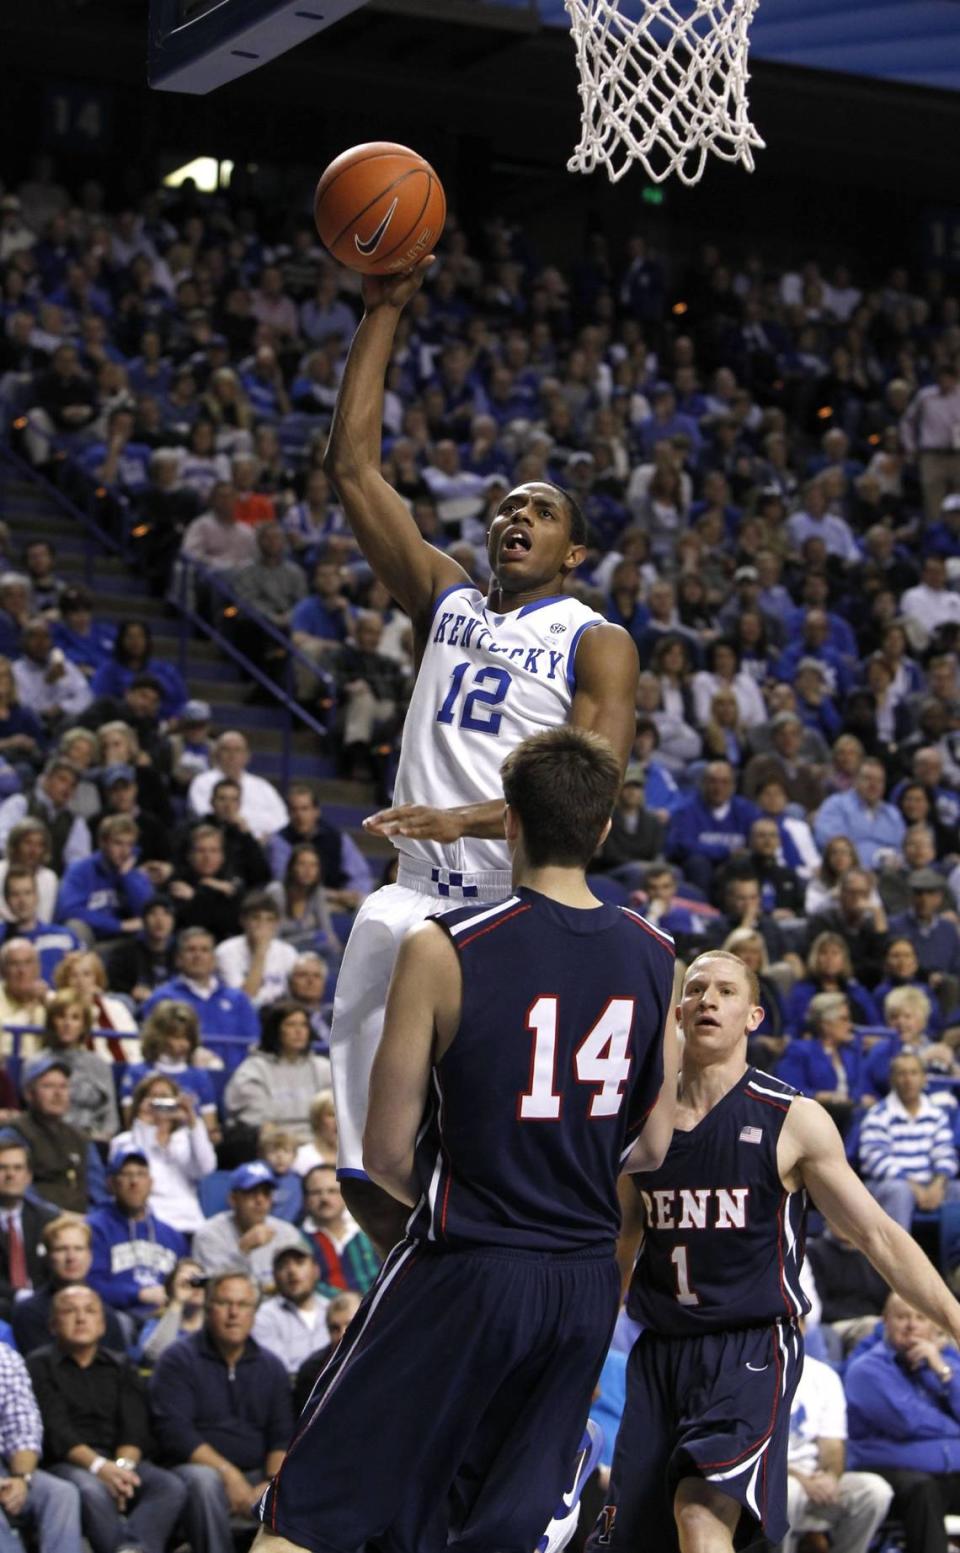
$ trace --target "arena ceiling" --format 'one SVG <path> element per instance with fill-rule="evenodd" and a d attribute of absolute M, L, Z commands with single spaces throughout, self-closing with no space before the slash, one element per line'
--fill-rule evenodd
<path fill-rule="evenodd" d="M 960 3 L 956 0 L 761 0 L 751 33 L 755 58 L 783 64 L 960 91 Z M 543 24 L 566 27 L 567 19 L 562 0 L 514 0 L 480 0 L 483 5 L 494 5 L 528 16 L 535 10 Z M 622 0 L 621 10 L 632 18 L 641 14 L 640 0 Z"/>

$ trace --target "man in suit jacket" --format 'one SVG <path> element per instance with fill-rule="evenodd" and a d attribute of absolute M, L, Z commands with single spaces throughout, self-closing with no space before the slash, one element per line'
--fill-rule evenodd
<path fill-rule="evenodd" d="M 29 1150 L 24 1142 L 9 1135 L 0 1139 L 0 1317 L 8 1319 L 17 1294 L 30 1292 L 45 1281 L 46 1253 L 41 1237 L 45 1225 L 57 1215 L 57 1208 L 41 1199 L 27 1195 L 32 1182 L 32 1174 Z"/>

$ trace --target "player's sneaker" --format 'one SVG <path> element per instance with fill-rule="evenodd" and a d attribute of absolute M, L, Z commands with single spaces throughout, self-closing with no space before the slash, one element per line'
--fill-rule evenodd
<path fill-rule="evenodd" d="M 577 1528 L 580 1510 L 580 1499 L 585 1484 L 598 1464 L 603 1444 L 603 1435 L 599 1426 L 592 1420 L 588 1420 L 573 1466 L 573 1470 L 569 1488 L 563 1495 L 548 1526 L 537 1545 L 533 1553 L 559 1553 L 568 1545 Z"/>

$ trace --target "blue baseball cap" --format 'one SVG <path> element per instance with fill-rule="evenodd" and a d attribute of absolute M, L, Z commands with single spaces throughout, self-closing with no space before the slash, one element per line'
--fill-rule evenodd
<path fill-rule="evenodd" d="M 68 1062 L 62 1057 L 53 1052 L 47 1052 L 38 1056 L 26 1064 L 22 1070 L 20 1078 L 21 1088 L 25 1088 L 38 1080 L 48 1072 L 52 1070 L 57 1070 L 69 1077 L 71 1071 Z"/>
<path fill-rule="evenodd" d="M 274 1191 L 278 1185 L 275 1175 L 268 1165 L 262 1161 L 256 1160 L 238 1167 L 230 1174 L 229 1185 L 231 1191 L 248 1191 L 265 1186 Z"/>
<path fill-rule="evenodd" d="M 134 1147 L 122 1147 L 109 1157 L 106 1169 L 108 1174 L 114 1174 L 118 1172 L 129 1162 L 136 1162 L 149 1167 L 149 1162 L 145 1153 Z"/>

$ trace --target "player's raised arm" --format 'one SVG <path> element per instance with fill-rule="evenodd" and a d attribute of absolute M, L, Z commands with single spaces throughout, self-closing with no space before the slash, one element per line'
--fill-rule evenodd
<path fill-rule="evenodd" d="M 856 1245 L 895 1292 L 951 1335 L 953 1342 L 960 1345 L 960 1306 L 915 1240 L 883 1211 L 847 1162 L 839 1132 L 831 1119 L 817 1102 L 803 1099 L 793 1101 L 779 1140 L 778 1161 L 781 1178 L 789 1190 L 804 1185 L 817 1208 L 837 1230 Z"/>
<path fill-rule="evenodd" d="M 363 1139 L 363 1166 L 373 1181 L 400 1202 L 413 1208 L 419 1195 L 414 1166 L 417 1134 L 422 1122 L 429 1089 L 432 1062 L 447 1046 L 459 1023 L 461 979 L 456 953 L 442 928 L 427 921 L 409 932 L 403 941 L 395 964 L 387 1000 L 383 1032 L 372 1070 L 366 1124 Z"/>
<path fill-rule="evenodd" d="M 405 502 L 381 474 L 381 439 L 385 381 L 401 310 L 421 286 L 432 256 L 407 275 L 365 277 L 363 288 L 366 309 L 350 349 L 335 409 L 323 467 L 337 489 L 350 525 L 374 574 L 416 624 L 427 616 L 437 594 L 450 585 L 470 581 L 461 567 L 423 539 Z"/>
<path fill-rule="evenodd" d="M 634 642 L 623 628 L 612 624 L 596 625 L 583 633 L 577 649 L 575 664 L 576 688 L 570 712 L 570 724 L 603 735 L 612 745 L 625 771 L 636 733 L 636 696 L 639 673 L 639 660 Z"/>

